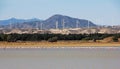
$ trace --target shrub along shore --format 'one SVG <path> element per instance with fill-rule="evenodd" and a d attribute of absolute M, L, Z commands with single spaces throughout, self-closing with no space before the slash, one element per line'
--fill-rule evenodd
<path fill-rule="evenodd" d="M 96 33 L 94 34 L 70 34 L 66 35 L 60 34 L 0 34 L 0 45 L 1 47 L 10 46 L 40 46 L 40 47 L 44 46 L 48 47 L 47 46 L 51 47 L 54 46 L 52 47 L 57 46 L 120 46 L 120 40 L 119 42 L 120 34 L 100 34 Z M 106 38 L 110 38 L 111 39 L 106 39 Z"/>

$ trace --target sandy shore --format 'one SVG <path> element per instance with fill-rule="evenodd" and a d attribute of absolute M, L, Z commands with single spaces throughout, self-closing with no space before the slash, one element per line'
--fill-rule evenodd
<path fill-rule="evenodd" d="M 17 47 L 105 47 L 103 46 L 108 47 L 114 47 L 118 46 L 116 47 L 120 46 L 120 42 L 88 42 L 74 41 L 63 41 L 53 42 L 41 41 L 39 42 L 0 42 L 0 48 L 9 47 L 14 47 L 12 48 Z"/>

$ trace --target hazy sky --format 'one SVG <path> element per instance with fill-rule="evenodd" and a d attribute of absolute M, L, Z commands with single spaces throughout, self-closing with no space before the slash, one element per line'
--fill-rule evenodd
<path fill-rule="evenodd" d="M 46 19 L 51 16 L 55 14 L 60 14 L 69 16 L 82 19 L 86 19 L 90 20 L 95 23 L 97 24 L 106 25 L 120 25 L 120 0 L 0 0 L 0 20 L 7 19 L 8 19 L 12 17 L 23 19 L 37 18 L 45 20 Z"/>

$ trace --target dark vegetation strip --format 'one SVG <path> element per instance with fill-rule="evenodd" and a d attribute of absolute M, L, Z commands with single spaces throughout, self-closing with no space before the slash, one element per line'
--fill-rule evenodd
<path fill-rule="evenodd" d="M 119 37 L 120 39 L 120 34 L 100 34 L 96 33 L 94 34 L 70 34 L 66 35 L 60 34 L 0 34 L 0 41 L 17 42 L 15 41 L 39 41 L 44 40 L 52 42 L 59 40 L 92 40 L 96 41 L 97 40 L 101 40 L 108 37 L 113 37 L 113 41 L 117 42 L 118 40 Z"/>

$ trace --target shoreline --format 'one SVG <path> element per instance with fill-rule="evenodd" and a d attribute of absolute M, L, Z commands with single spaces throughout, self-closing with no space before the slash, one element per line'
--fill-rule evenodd
<path fill-rule="evenodd" d="M 103 49 L 107 50 L 105 49 L 112 50 L 116 50 L 116 49 L 120 50 L 120 47 L 8 47 L 2 48 L 4 47 L 1 48 L 0 46 L 0 50 L 8 50 L 6 49 L 10 50 L 9 49 L 13 50 L 26 49 L 38 49 L 42 50 L 46 49 L 44 50 L 51 49 L 95 49 L 96 50 Z"/>
<path fill-rule="evenodd" d="M 93 42 L 83 41 L 85 42 L 77 41 L 62 41 L 54 42 L 40 41 L 33 42 L 31 41 L 27 41 L 23 42 L 0 42 L 0 48 L 67 48 L 65 47 L 71 48 L 86 47 L 120 47 L 120 42 Z"/>

